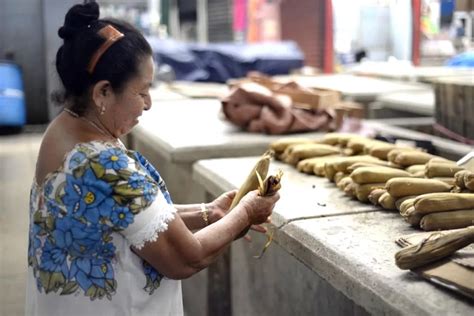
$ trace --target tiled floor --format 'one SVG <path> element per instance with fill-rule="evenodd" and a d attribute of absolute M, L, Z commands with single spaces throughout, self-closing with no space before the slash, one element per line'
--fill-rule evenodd
<path fill-rule="evenodd" d="M 24 315 L 24 308 L 27 262 L 27 240 L 29 217 L 28 213 L 29 195 L 30 186 L 33 178 L 36 160 L 41 140 L 41 134 L 24 133 L 10 136 L 0 136 L 0 286 L 0 315 L 11 316 Z"/>

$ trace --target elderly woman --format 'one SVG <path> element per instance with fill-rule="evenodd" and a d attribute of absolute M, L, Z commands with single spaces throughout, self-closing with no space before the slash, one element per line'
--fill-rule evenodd
<path fill-rule="evenodd" d="M 157 171 L 140 153 L 127 150 L 119 139 L 136 125 L 141 114 L 152 106 L 149 92 L 154 76 L 154 67 L 151 48 L 141 34 L 132 27 L 120 21 L 99 19 L 99 9 L 96 3 L 73 6 L 66 15 L 64 25 L 59 30 L 59 36 L 65 41 L 57 52 L 56 65 L 59 76 L 64 86 L 65 109 L 49 126 L 44 136 L 37 163 L 35 179 L 31 191 L 29 245 L 28 255 L 29 273 L 27 301 L 27 315 L 178 315 L 183 314 L 180 279 L 187 278 L 212 263 L 247 226 L 261 224 L 268 219 L 279 196 L 261 197 L 254 191 L 247 194 L 236 207 L 229 211 L 229 206 L 236 192 L 228 192 L 207 205 L 174 205 L 162 179 Z"/>

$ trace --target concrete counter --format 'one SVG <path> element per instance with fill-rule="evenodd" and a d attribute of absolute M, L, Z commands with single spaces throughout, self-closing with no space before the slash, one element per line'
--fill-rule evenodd
<path fill-rule="evenodd" d="M 394 111 L 424 116 L 434 116 L 435 98 L 433 89 L 429 88 L 427 89 L 412 91 L 396 92 L 383 95 L 378 97 L 374 103 L 383 111 L 386 112 L 386 108 Z M 385 113 L 385 117 L 404 117 L 407 115 L 394 115 L 394 113 Z M 371 110 L 373 110 L 374 105 L 371 105 Z M 375 115 L 371 115 L 373 118 Z"/>
<path fill-rule="evenodd" d="M 360 102 L 366 104 L 374 101 L 379 96 L 389 93 L 404 91 L 409 91 L 422 90 L 430 87 L 424 84 L 388 80 L 343 74 L 333 74 L 331 75 L 309 76 L 289 76 L 286 80 L 292 80 L 305 87 L 309 88 L 334 90 L 340 92 L 344 99 Z"/>
<path fill-rule="evenodd" d="M 443 77 L 472 76 L 474 75 L 474 71 L 472 68 L 464 67 L 431 66 L 419 66 L 406 65 L 398 63 L 380 62 L 367 62 L 353 67 L 348 70 L 348 73 L 364 76 L 396 80 L 414 81 L 421 82 L 428 82 L 433 79 Z"/>
<path fill-rule="evenodd" d="M 278 162 L 272 162 L 271 169 L 272 174 L 280 167 L 285 173 L 282 181 L 281 198 L 272 215 L 272 228 L 299 217 L 276 232 L 274 242 L 261 260 L 253 259 L 265 242 L 264 237 L 254 233 L 255 241 L 249 248 L 242 240 L 233 244 L 231 254 L 231 281 L 232 312 L 236 315 L 260 314 L 265 315 L 284 315 L 292 311 L 301 314 L 370 314 L 451 315 L 470 315 L 474 309 L 474 303 L 447 290 L 438 288 L 432 284 L 396 267 L 393 254 L 400 248 L 393 242 L 398 236 L 415 232 L 397 213 L 385 211 L 350 199 L 326 179 L 302 174 L 288 166 Z M 240 186 L 257 158 L 246 158 L 202 160 L 195 164 L 193 176 L 213 196 Z"/>
<path fill-rule="evenodd" d="M 156 102 L 150 111 L 144 114 L 130 136 L 131 147 L 140 152 L 151 161 L 160 172 L 165 180 L 172 197 L 176 203 L 184 203 L 201 202 L 204 198 L 204 192 L 194 185 L 191 176 L 192 170 L 191 166 L 196 160 L 213 158 L 261 155 L 268 147 L 271 142 L 282 137 L 282 135 L 268 135 L 244 132 L 230 123 L 220 118 L 220 101 L 213 99 L 185 99 Z M 292 134 L 292 136 L 320 138 L 323 134 L 315 132 L 314 133 Z"/>

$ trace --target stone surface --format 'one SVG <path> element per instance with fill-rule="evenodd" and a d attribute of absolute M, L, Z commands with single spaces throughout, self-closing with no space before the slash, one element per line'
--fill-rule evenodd
<path fill-rule="evenodd" d="M 405 271 L 398 269 L 394 261 L 394 255 L 400 248 L 394 243 L 395 239 L 401 235 L 417 232 L 403 221 L 397 213 L 381 212 L 373 212 L 353 215 L 323 218 L 294 222 L 278 235 L 278 240 L 285 249 L 304 262 L 336 288 L 373 314 L 405 314 L 468 315 L 474 309 L 474 303 L 445 289 L 441 289 L 430 283 Z"/>
<path fill-rule="evenodd" d="M 330 74 L 332 75 L 310 76 L 299 76 L 291 77 L 290 79 L 305 87 L 310 88 L 339 91 L 344 98 L 364 103 L 371 102 L 375 100 L 378 96 L 389 93 L 401 91 L 411 91 L 425 89 L 429 86 L 423 84 L 381 79 L 343 74 Z"/>
<path fill-rule="evenodd" d="M 377 100 L 384 108 L 388 108 L 406 112 L 429 116 L 433 116 L 434 112 L 435 96 L 432 88 L 426 90 L 403 92 L 397 92 L 384 95 L 377 98 Z"/>
<path fill-rule="evenodd" d="M 458 76 L 468 76 L 473 74 L 473 70 L 469 68 L 438 66 L 427 66 L 415 67 L 411 65 L 404 65 L 399 63 L 381 62 L 367 62 L 356 66 L 349 70 L 349 73 L 366 76 L 389 79 L 404 80 L 424 82 L 434 78 Z"/>
<path fill-rule="evenodd" d="M 283 135 L 269 135 L 245 132 L 221 118 L 221 103 L 215 99 L 187 99 L 185 100 L 171 100 L 159 102 L 153 106 L 151 110 L 143 115 L 138 126 L 132 132 L 132 136 L 153 147 L 156 152 L 160 152 L 168 159 L 174 162 L 192 162 L 202 159 L 258 155 L 264 152 L 271 141 L 279 139 Z M 324 133 L 315 133 L 292 134 L 293 138 L 299 136 L 320 138 Z"/>
<path fill-rule="evenodd" d="M 263 237 L 257 238 L 257 247 L 246 248 L 236 243 L 232 248 L 232 289 L 240 294 L 233 294 L 235 309 L 243 313 L 271 309 L 271 304 L 278 304 L 284 297 L 291 298 L 287 305 L 314 300 L 315 293 L 296 297 L 291 292 L 300 290 L 297 284 L 309 289 L 320 287 L 316 277 L 328 283 L 328 287 L 322 286 L 316 295 L 336 300 L 335 292 L 341 292 L 347 299 L 341 303 L 343 309 L 362 308 L 373 314 L 450 314 L 465 315 L 472 311 L 474 304 L 448 290 L 439 288 L 405 271 L 398 269 L 394 262 L 394 255 L 398 249 L 394 241 L 398 236 L 415 232 L 397 213 L 388 212 L 339 196 L 339 190 L 325 179 L 305 175 L 277 162 L 272 162 L 270 173 L 281 167 L 285 172 L 280 193 L 281 199 L 275 208 L 270 229 L 274 229 L 288 219 L 301 218 L 288 224 L 276 232 L 274 242 L 280 246 L 285 254 L 272 255 L 273 244 L 260 262 L 251 257 L 258 253 L 264 243 Z M 194 179 L 214 195 L 239 186 L 257 159 L 256 157 L 229 159 L 216 159 L 200 161 L 194 165 Z M 257 288 L 271 288 L 272 282 L 284 282 L 284 275 L 288 273 L 288 265 L 299 271 L 294 277 L 309 281 L 303 283 L 290 281 L 287 290 L 277 289 L 267 297 L 257 301 L 254 296 L 241 292 L 253 282 Z M 312 278 L 293 261 L 289 260 L 289 255 L 304 263 L 307 269 L 314 271 L 316 275 Z M 326 206 L 314 208 L 314 201 Z M 331 311 L 337 312 L 337 307 L 333 306 Z M 269 254 L 270 260 L 264 259 Z M 301 216 L 314 217 L 310 219 Z"/>
<path fill-rule="evenodd" d="M 325 178 L 300 173 L 292 166 L 276 161 L 272 161 L 269 170 L 269 174 L 275 174 L 280 169 L 284 172 L 280 194 L 281 198 L 275 208 L 272 217 L 273 223 L 278 226 L 286 221 L 299 218 L 332 216 L 340 214 L 347 214 L 365 212 L 372 212 L 378 210 L 375 206 L 358 202 L 349 198 L 341 191 L 336 188 L 334 184 Z M 193 175 L 195 181 L 203 186 L 212 195 L 217 196 L 223 192 L 237 188 L 244 182 L 249 172 L 258 160 L 258 157 L 242 157 L 238 158 L 217 159 L 201 160 L 195 164 Z"/>
<path fill-rule="evenodd" d="M 367 311 L 355 303 L 310 269 L 297 258 L 281 247 L 277 243 L 273 243 L 261 259 L 256 259 L 252 256 L 259 254 L 265 242 L 264 236 L 256 233 L 251 233 L 253 242 L 249 243 L 243 240 L 235 242 L 232 246 L 231 268 L 232 284 L 232 315 L 239 315 L 328 315 L 368 315 Z"/>

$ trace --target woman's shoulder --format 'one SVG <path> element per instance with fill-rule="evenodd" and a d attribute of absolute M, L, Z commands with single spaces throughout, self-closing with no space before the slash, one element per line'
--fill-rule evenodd
<path fill-rule="evenodd" d="M 44 136 L 37 162 L 36 180 L 38 184 L 46 182 L 51 177 L 56 174 L 63 173 L 71 173 L 78 168 L 83 167 L 88 164 L 105 169 L 109 168 L 116 169 L 134 168 L 135 155 L 124 146 L 119 140 L 113 141 L 93 139 L 86 137 L 59 137 L 60 131 L 48 131 Z"/>

